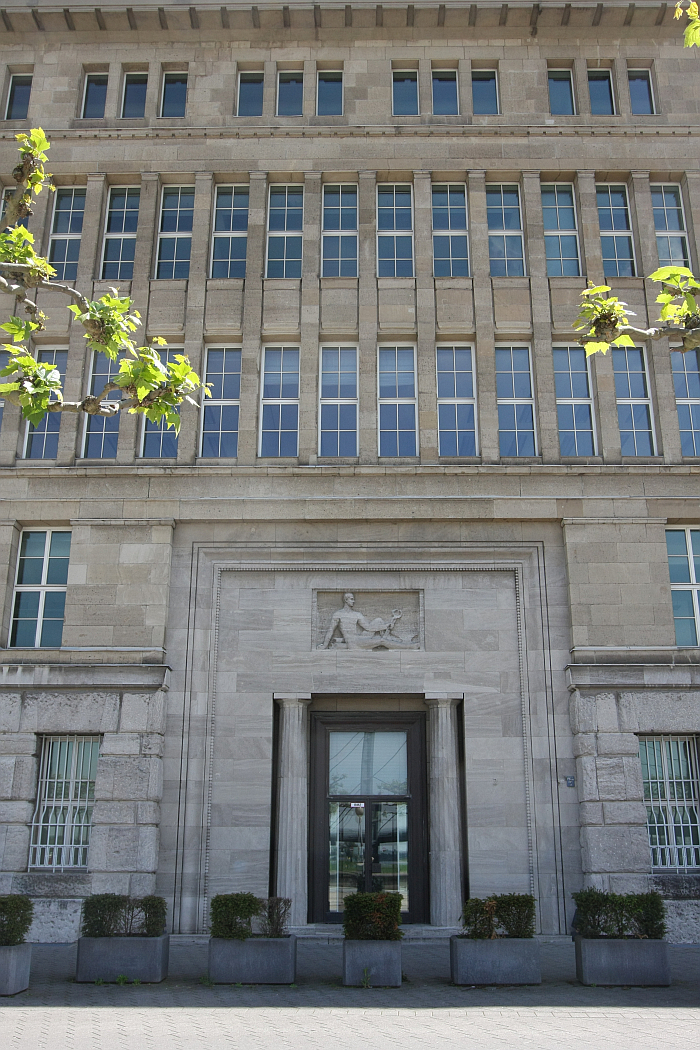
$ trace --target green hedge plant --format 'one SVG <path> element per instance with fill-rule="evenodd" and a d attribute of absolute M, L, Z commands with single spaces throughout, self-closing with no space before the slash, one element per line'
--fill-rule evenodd
<path fill-rule="evenodd" d="M 529 894 L 514 894 L 493 895 L 486 899 L 470 898 L 464 903 L 462 915 L 463 936 L 472 939 L 521 938 L 533 938 L 535 931 L 535 898 Z"/>
<path fill-rule="evenodd" d="M 167 908 L 165 899 L 157 896 L 147 896 L 139 898 L 116 894 L 95 894 L 84 899 L 82 911 L 82 936 L 94 938 L 101 937 L 159 937 L 165 932 Z"/>
<path fill-rule="evenodd" d="M 259 917 L 260 935 L 266 938 L 279 938 L 287 936 L 287 919 L 292 903 L 291 899 L 280 897 L 272 897 L 261 902 Z"/>
<path fill-rule="evenodd" d="M 401 921 L 402 894 L 395 892 L 352 893 L 344 898 L 344 907 L 343 926 L 345 938 L 353 940 L 400 940 L 404 934 L 399 928 Z"/>
<path fill-rule="evenodd" d="M 0 946 L 16 946 L 24 943 L 33 919 L 33 903 L 28 896 L 13 894 L 0 897 Z"/>
<path fill-rule="evenodd" d="M 262 907 L 263 901 L 252 893 L 244 893 L 218 894 L 211 900 L 210 921 L 211 936 L 217 938 L 245 940 L 253 935 L 252 920 L 259 915 Z"/>
<path fill-rule="evenodd" d="M 575 932 L 586 938 L 619 938 L 662 939 L 666 932 L 664 901 L 658 893 L 623 894 L 609 893 L 594 888 L 590 888 L 572 894 L 577 910 L 575 921 Z"/>

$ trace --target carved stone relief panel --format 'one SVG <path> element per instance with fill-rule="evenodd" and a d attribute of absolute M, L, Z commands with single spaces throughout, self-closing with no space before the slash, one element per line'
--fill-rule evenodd
<path fill-rule="evenodd" d="M 314 626 L 312 642 L 312 649 L 344 649 L 357 651 L 406 649 L 417 650 L 424 648 L 423 612 L 422 592 L 417 590 L 390 591 L 350 590 L 345 591 L 314 591 Z"/>

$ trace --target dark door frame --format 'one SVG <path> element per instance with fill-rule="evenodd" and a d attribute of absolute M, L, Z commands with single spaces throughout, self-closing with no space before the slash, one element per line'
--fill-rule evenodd
<path fill-rule="evenodd" d="M 309 922 L 316 923 L 342 922 L 342 914 L 328 912 L 328 785 L 329 731 L 334 730 L 407 730 L 407 747 L 409 815 L 409 850 L 408 869 L 410 910 L 402 914 L 404 923 L 423 923 L 429 921 L 429 867 L 427 809 L 426 717 L 424 712 L 398 713 L 394 712 L 311 712 L 311 738 L 309 868 Z M 389 802 L 391 797 L 382 796 L 375 800 Z"/>

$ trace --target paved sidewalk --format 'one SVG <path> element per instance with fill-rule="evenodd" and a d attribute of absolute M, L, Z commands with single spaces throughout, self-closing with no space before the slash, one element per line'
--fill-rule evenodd
<path fill-rule="evenodd" d="M 695 1046 L 700 1030 L 700 946 L 671 946 L 674 985 L 667 989 L 584 988 L 575 981 L 573 945 L 564 939 L 542 945 L 544 983 L 539 987 L 455 988 L 449 982 L 448 944 L 404 944 L 404 985 L 397 989 L 347 989 L 340 986 L 341 945 L 301 942 L 299 946 L 299 973 L 297 987 L 208 986 L 200 981 L 206 975 L 206 944 L 172 943 L 169 980 L 158 986 L 77 985 L 73 981 L 76 945 L 35 945 L 30 991 L 0 1002 L 0 1047 L 4 1050 L 234 1050 L 454 1050 L 658 1050 L 659 1045 Z"/>

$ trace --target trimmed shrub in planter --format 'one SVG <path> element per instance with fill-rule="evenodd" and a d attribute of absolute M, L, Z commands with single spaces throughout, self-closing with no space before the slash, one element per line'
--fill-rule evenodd
<path fill-rule="evenodd" d="M 527 894 L 502 894 L 485 899 L 471 898 L 464 903 L 462 919 L 464 933 L 450 938 L 451 973 L 453 984 L 460 985 L 540 984 L 541 978 L 539 944 L 534 938 L 535 922 L 535 898 Z"/>
<path fill-rule="evenodd" d="M 31 944 L 24 943 L 31 924 L 33 916 L 33 903 L 29 898 L 23 895 L 0 896 L 0 996 L 14 995 L 27 989 L 29 984 L 31 961 Z"/>
<path fill-rule="evenodd" d="M 165 932 L 166 904 L 164 898 L 153 896 L 138 898 L 114 894 L 100 894 L 87 897 L 83 903 L 82 934 L 78 941 L 76 981 L 82 983 L 99 981 L 114 982 L 121 977 L 146 983 L 160 983 L 168 975 L 169 937 Z"/>
<path fill-rule="evenodd" d="M 616 985 L 667 986 L 671 984 L 667 944 L 662 939 L 666 931 L 664 901 L 658 893 L 632 894 L 613 894 L 594 889 L 587 889 L 572 895 L 577 907 L 574 923 L 577 979 L 584 985 Z"/>
<path fill-rule="evenodd" d="M 349 894 L 344 899 L 343 985 L 348 986 L 374 987 L 379 986 L 400 986 L 402 981 L 401 956 L 401 939 L 404 934 L 400 931 L 402 895 L 394 892 Z"/>
<path fill-rule="evenodd" d="M 211 937 L 209 943 L 209 979 L 215 983 L 268 984 L 289 984 L 295 982 L 297 938 L 286 933 L 286 921 L 292 902 L 286 898 L 261 899 L 250 893 L 216 895 L 211 902 Z"/>

